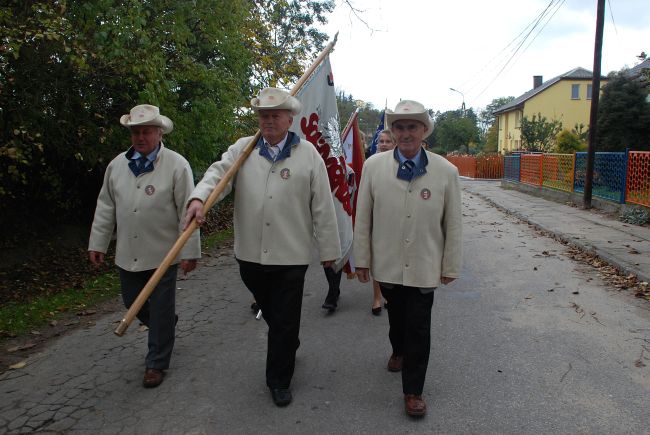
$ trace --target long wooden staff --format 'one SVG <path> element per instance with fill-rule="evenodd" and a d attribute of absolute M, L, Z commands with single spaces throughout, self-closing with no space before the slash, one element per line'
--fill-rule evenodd
<path fill-rule="evenodd" d="M 194 231 L 199 227 L 194 218 L 179 237 L 133 303 L 114 332 L 118 336 L 123 336 L 128 327 L 151 294 L 171 264 L 178 255 L 185 244 Z M 207 214 L 225 188 L 234 176 L 255 147 L 262 133 L 258 130 L 245 148 L 240 156 L 224 175 L 215 187 L 203 205 L 203 214 Z M 334 38 L 319 55 L 311 66 L 305 72 L 291 90 L 290 95 L 294 96 L 301 88 L 318 66 L 333 49 L 337 41 L 338 31 Z"/>

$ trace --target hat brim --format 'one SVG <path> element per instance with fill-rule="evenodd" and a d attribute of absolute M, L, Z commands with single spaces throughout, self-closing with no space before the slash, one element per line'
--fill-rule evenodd
<path fill-rule="evenodd" d="M 170 118 L 163 115 L 159 115 L 155 118 L 142 120 L 137 122 L 131 121 L 130 115 L 122 115 L 120 119 L 120 124 L 128 128 L 135 126 L 141 126 L 148 125 L 161 127 L 163 134 L 169 133 L 173 131 L 173 123 Z"/>
<path fill-rule="evenodd" d="M 260 101 L 258 97 L 252 98 L 250 102 L 252 110 L 256 112 L 260 110 L 289 110 L 293 116 L 298 115 L 302 109 L 301 104 L 299 100 L 292 96 L 288 96 L 285 100 L 280 103 L 276 105 L 260 105 Z"/>
<path fill-rule="evenodd" d="M 427 138 L 431 134 L 433 130 L 433 122 L 427 112 L 413 113 L 395 113 L 388 109 L 387 108 L 385 116 L 385 125 L 392 129 L 392 124 L 399 120 L 411 120 L 418 121 L 425 125 L 426 128 L 423 140 Z"/>

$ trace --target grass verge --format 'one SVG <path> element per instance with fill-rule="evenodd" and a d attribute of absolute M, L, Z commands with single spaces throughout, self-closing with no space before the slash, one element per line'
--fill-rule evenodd
<path fill-rule="evenodd" d="M 0 307 L 0 335 L 12 337 L 24 334 L 32 330 L 37 329 L 61 317 L 65 313 L 75 311 L 83 311 L 120 294 L 119 278 L 117 271 L 105 273 L 86 282 L 81 289 L 69 288 L 55 294 L 39 296 L 27 302 L 15 303 L 10 303 Z"/>
<path fill-rule="evenodd" d="M 45 294 L 34 298 L 26 302 L 12 302 L 0 307 L 0 337 L 16 337 L 40 328 L 70 312 L 81 312 L 86 311 L 107 300 L 120 295 L 120 285 L 118 273 L 114 270 L 100 275 L 85 282 L 82 288 L 68 288 L 54 294 Z M 233 238 L 234 232 L 232 227 L 227 229 L 213 232 L 202 239 L 202 250 L 210 250 Z"/>
<path fill-rule="evenodd" d="M 227 240 L 231 240 L 234 236 L 234 228 L 231 227 L 223 230 L 214 232 L 204 237 L 201 242 L 202 250 L 208 250 L 220 245 Z"/>

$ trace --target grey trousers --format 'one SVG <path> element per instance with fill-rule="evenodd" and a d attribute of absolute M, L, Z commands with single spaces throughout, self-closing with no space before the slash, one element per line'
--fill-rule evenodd
<path fill-rule="evenodd" d="M 148 336 L 148 351 L 145 362 L 147 368 L 161 369 L 167 369 L 169 366 L 175 338 L 175 296 L 177 272 L 177 265 L 171 265 L 137 315 L 137 317 L 141 322 L 149 327 Z M 122 295 L 125 307 L 130 307 L 155 270 L 150 270 L 138 272 L 130 272 L 118 267 L 121 283 Z"/>

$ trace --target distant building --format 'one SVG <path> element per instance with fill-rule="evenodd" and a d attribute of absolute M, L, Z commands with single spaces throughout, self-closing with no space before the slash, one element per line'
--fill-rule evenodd
<path fill-rule="evenodd" d="M 557 120 L 562 122 L 563 129 L 571 130 L 577 124 L 589 125 L 589 120 L 592 91 L 592 72 L 582 68 L 578 67 L 543 83 L 542 76 L 533 76 L 534 85 L 532 89 L 510 102 L 498 108 L 494 111 L 498 124 L 498 150 L 501 154 L 521 150 L 521 120 L 525 116 L 530 120 L 539 113 L 550 121 Z M 600 85 L 606 84 L 606 78 L 602 77 Z"/>

